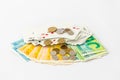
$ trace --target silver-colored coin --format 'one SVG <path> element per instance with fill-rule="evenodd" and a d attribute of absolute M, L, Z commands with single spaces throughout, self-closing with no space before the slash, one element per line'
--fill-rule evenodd
<path fill-rule="evenodd" d="M 56 33 L 59 34 L 63 34 L 65 29 L 63 28 L 59 28 L 61 29 L 57 29 Z"/>
<path fill-rule="evenodd" d="M 56 51 L 52 51 L 49 53 L 53 56 L 54 56 L 58 53 Z"/>
<path fill-rule="evenodd" d="M 76 53 L 72 50 L 70 50 L 69 54 L 72 56 L 76 55 Z"/>
<path fill-rule="evenodd" d="M 52 56 L 53 60 L 59 60 L 58 56 Z"/>
<path fill-rule="evenodd" d="M 66 53 L 66 51 L 62 49 L 61 49 L 59 53 L 62 55 L 65 55 Z"/>
<path fill-rule="evenodd" d="M 70 58 L 68 59 L 72 60 L 76 60 L 76 56 L 70 56 Z"/>
<path fill-rule="evenodd" d="M 61 58 L 64 60 L 68 60 L 69 58 L 69 56 L 66 56 L 66 55 Z"/>

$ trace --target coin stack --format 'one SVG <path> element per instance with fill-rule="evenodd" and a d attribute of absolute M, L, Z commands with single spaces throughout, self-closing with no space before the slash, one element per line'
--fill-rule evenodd
<path fill-rule="evenodd" d="M 58 40 L 58 44 L 62 44 L 64 45 L 61 45 L 60 49 L 56 48 L 53 48 L 51 52 L 50 53 L 53 59 L 55 60 L 59 60 L 58 53 L 61 57 L 62 55 L 62 60 L 74 60 L 77 58 L 75 56 L 76 54 L 72 49 L 67 47 L 68 46 L 64 44 L 66 41 L 64 38 L 59 38 Z M 62 34 L 66 33 L 70 35 L 74 35 L 74 32 L 69 28 L 59 28 L 53 27 L 49 27 L 48 30 L 49 33 L 53 33 L 56 32 L 58 34 Z M 45 39 L 44 44 L 47 46 L 52 44 L 52 43 L 50 39 L 46 40 Z"/>
<path fill-rule="evenodd" d="M 55 60 L 60 60 L 60 57 L 59 59 L 58 54 L 62 57 L 62 60 L 76 60 L 76 53 L 74 52 L 75 51 L 70 48 L 66 46 L 68 45 L 64 44 L 63 44 L 59 47 L 61 48 L 53 48 L 51 52 L 50 53 L 54 61 Z"/>
<path fill-rule="evenodd" d="M 49 27 L 48 30 L 48 32 L 52 32 L 50 33 L 56 32 L 57 34 L 61 34 L 68 33 L 70 35 L 74 35 L 74 32 L 69 28 L 59 28 L 53 27 Z"/>

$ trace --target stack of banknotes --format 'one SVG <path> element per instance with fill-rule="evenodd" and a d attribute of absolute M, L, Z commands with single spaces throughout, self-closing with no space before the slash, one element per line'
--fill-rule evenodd
<path fill-rule="evenodd" d="M 93 34 L 90 35 L 86 38 L 85 38 L 84 42 L 81 43 L 80 41 L 80 44 L 75 44 L 73 40 L 73 45 L 71 40 L 71 42 L 70 42 L 71 44 L 67 43 L 69 44 L 64 44 L 68 47 L 73 50 L 76 54 L 75 53 L 75 58 L 73 59 L 65 59 L 67 60 L 62 59 L 62 56 L 58 54 L 57 57 L 60 59 L 58 60 L 56 59 L 55 61 L 51 56 L 51 52 L 53 48 L 58 48 L 62 45 L 61 44 L 57 44 L 49 46 L 35 45 L 34 44 L 25 42 L 24 38 L 19 39 L 13 42 L 12 45 L 12 50 L 16 53 L 20 55 L 24 60 L 29 61 L 33 61 L 42 63 L 55 64 L 67 64 L 79 62 L 83 62 L 91 60 L 102 57 L 103 56 L 107 54 L 107 50 L 104 47 L 96 38 Z M 78 41 L 75 42 L 79 43 Z"/>

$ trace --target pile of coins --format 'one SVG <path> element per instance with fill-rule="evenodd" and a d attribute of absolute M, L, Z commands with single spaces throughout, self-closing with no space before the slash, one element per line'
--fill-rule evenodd
<path fill-rule="evenodd" d="M 58 34 L 61 34 L 66 33 L 70 35 L 74 35 L 74 32 L 69 28 L 59 28 L 53 27 L 49 27 L 48 30 L 48 32 L 52 33 L 55 32 Z"/>
<path fill-rule="evenodd" d="M 62 58 L 62 60 L 76 60 L 76 53 L 74 52 L 75 51 L 70 48 L 68 48 L 66 44 L 62 44 L 64 45 L 61 45 L 60 49 L 58 48 L 53 48 L 51 52 L 50 53 L 54 61 L 55 60 L 60 60 L 60 57 L 58 56 L 59 54 Z"/>
<path fill-rule="evenodd" d="M 21 39 L 12 43 L 12 49 L 21 56 L 27 61 L 31 61 L 30 60 L 42 63 L 53 64 L 70 64 L 76 62 L 83 61 L 87 61 L 102 57 L 102 56 L 106 55 L 107 51 L 104 47 L 94 36 L 89 30 L 83 27 L 83 28 L 76 27 L 68 28 L 63 28 L 49 27 L 48 30 L 48 32 L 42 32 L 42 30 L 40 34 L 37 34 L 33 33 L 33 34 L 29 36 L 29 35 L 27 36 L 23 39 Z"/>
<path fill-rule="evenodd" d="M 58 34 L 68 33 L 70 35 L 74 35 L 74 32 L 69 28 L 59 28 L 53 27 L 49 27 L 48 30 L 49 33 L 53 33 L 56 32 Z M 52 43 L 53 42 L 49 39 L 45 39 L 47 40 L 44 40 L 44 44 L 47 46 L 51 45 Z M 67 41 L 63 38 L 59 38 L 57 42 L 59 43 L 57 44 L 62 44 L 66 42 Z"/>

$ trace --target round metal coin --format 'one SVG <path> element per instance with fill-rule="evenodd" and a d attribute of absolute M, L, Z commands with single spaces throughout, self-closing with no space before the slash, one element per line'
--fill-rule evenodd
<path fill-rule="evenodd" d="M 57 29 L 56 33 L 59 34 L 63 34 L 64 32 L 64 28 L 59 28 L 61 29 Z"/>
<path fill-rule="evenodd" d="M 44 41 L 44 44 L 47 46 L 52 44 L 52 41 L 49 39 L 48 39 Z"/>
<path fill-rule="evenodd" d="M 58 43 L 61 44 L 66 42 L 67 41 L 63 38 L 59 38 L 61 39 L 58 39 Z"/>
<path fill-rule="evenodd" d="M 48 32 L 54 32 L 58 29 L 55 27 L 49 27 L 48 30 Z"/>

